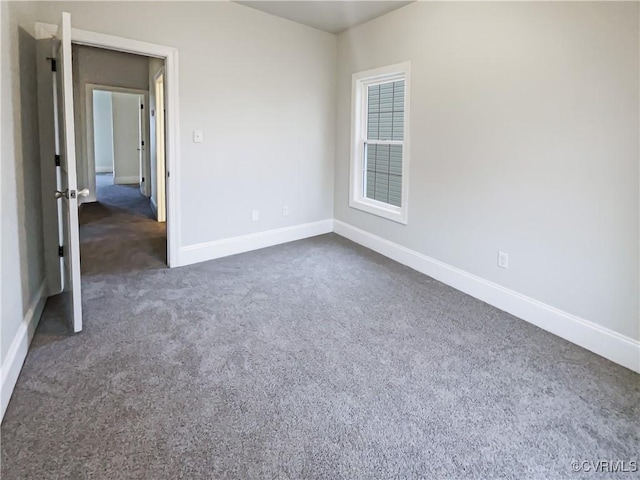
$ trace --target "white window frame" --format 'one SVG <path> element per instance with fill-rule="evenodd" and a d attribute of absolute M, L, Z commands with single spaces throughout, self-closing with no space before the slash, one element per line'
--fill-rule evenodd
<path fill-rule="evenodd" d="M 408 217 L 409 179 L 409 145 L 410 67 L 410 61 L 356 73 L 352 77 L 352 111 L 350 189 L 349 206 L 402 224 L 407 224 Z M 395 81 L 405 80 L 404 132 L 402 141 L 376 141 L 376 144 L 403 145 L 401 191 L 401 207 L 395 206 L 365 197 L 364 184 L 365 153 L 364 148 L 367 134 L 368 110 L 368 86 Z"/>

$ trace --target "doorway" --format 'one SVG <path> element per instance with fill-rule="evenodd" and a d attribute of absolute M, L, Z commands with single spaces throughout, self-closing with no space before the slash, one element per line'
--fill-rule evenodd
<path fill-rule="evenodd" d="M 76 167 L 76 146 L 73 141 L 86 136 L 74 136 L 75 127 L 83 130 L 86 124 L 77 117 L 85 111 L 74 106 L 76 96 L 80 96 L 80 103 L 84 104 L 84 88 L 71 80 L 78 77 L 72 59 L 72 45 L 79 45 L 105 51 L 137 55 L 162 61 L 166 70 L 163 77 L 165 113 L 164 119 L 165 139 L 166 221 L 162 226 L 166 228 L 163 266 L 179 266 L 180 238 L 180 191 L 180 173 L 179 120 L 178 51 L 174 48 L 71 27 L 71 15 L 63 11 L 59 25 L 36 22 L 35 29 L 40 59 L 37 66 L 42 167 L 43 209 L 43 221 L 45 244 L 54 246 L 45 250 L 45 267 L 47 279 L 47 295 L 71 292 L 79 305 L 81 296 L 80 277 L 78 203 L 76 196 L 83 197 L 90 195 L 89 188 L 77 184 L 75 171 Z M 74 208 L 69 209 L 69 226 L 76 236 L 60 245 L 61 238 L 56 219 L 67 212 L 60 210 L 60 202 L 47 201 L 53 190 L 56 198 L 65 197 Z M 78 268 L 74 271 L 73 278 L 62 275 L 60 259 L 62 255 L 73 259 Z M 82 330 L 82 314 L 79 307 L 68 319 L 77 331 Z M 61 166 L 68 163 L 71 168 L 62 178 L 69 181 L 69 189 L 60 188 Z M 58 116 L 64 126 L 64 135 L 58 135 L 57 123 L 52 120 Z M 62 93 L 62 109 L 56 110 L 56 92 Z M 58 140 L 63 141 L 64 159 L 58 152 Z M 113 73 L 121 74 L 129 70 L 108 69 Z M 93 66 L 105 65 L 100 61 Z M 55 157 L 55 164 L 48 160 Z M 87 224 L 89 231 L 94 227 Z M 162 225 L 154 220 L 154 225 Z"/>
<path fill-rule="evenodd" d="M 89 202 L 98 200 L 99 185 L 109 181 L 116 185 L 138 185 L 143 196 L 149 196 L 149 173 L 148 132 L 145 106 L 148 102 L 148 95 L 147 91 L 114 87 L 104 85 L 88 84 L 86 88 L 86 154 L 90 184 L 88 188 L 96 194 L 88 197 Z"/>
<path fill-rule="evenodd" d="M 165 199 L 164 204 L 167 238 L 166 264 L 170 267 L 180 266 L 180 219 L 179 215 L 181 198 L 180 185 L 179 91 L 178 52 L 176 48 L 85 30 L 73 27 L 70 34 L 72 44 L 95 48 L 107 51 L 127 53 L 144 56 L 152 61 L 159 62 L 163 68 L 162 81 L 164 110 L 163 125 L 165 131 L 164 174 L 163 178 Z M 57 222 L 53 220 L 45 224 L 45 236 L 47 243 L 56 246 L 48 249 L 46 266 L 49 292 L 53 294 L 62 290 L 57 244 L 58 232 Z M 55 154 L 54 147 L 54 133 L 49 123 L 53 113 L 46 108 L 42 115 L 41 136 L 41 158 L 53 158 Z M 50 95 L 52 87 L 49 66 L 46 62 L 38 65 L 38 83 L 39 105 L 46 105 L 51 102 Z M 36 39 L 48 42 L 38 47 L 47 50 L 53 38 L 57 38 L 58 25 L 37 22 L 35 26 Z M 57 175 L 54 166 L 44 163 L 42 170 L 43 191 L 55 190 Z M 48 219 L 57 219 L 56 205 L 43 202 L 44 217 Z M 85 104 L 84 88 L 80 91 L 77 84 L 75 94 L 82 98 L 83 110 L 89 106 Z M 77 128 L 84 130 L 85 122 L 78 123 L 79 118 L 76 109 L 76 118 Z M 156 128 L 148 114 L 149 129 Z M 151 141 L 148 149 L 154 148 Z M 155 177 L 157 172 L 148 172 Z M 155 101 L 151 101 L 150 105 L 155 105 Z M 95 173 L 88 178 L 95 178 Z M 148 94 L 152 94 L 151 87 Z"/>
<path fill-rule="evenodd" d="M 162 268 L 167 265 L 166 223 L 157 220 L 157 188 L 152 187 L 158 183 L 157 169 L 165 170 L 164 139 L 150 151 L 150 125 L 158 126 L 153 115 L 156 109 L 156 85 L 150 59 L 144 56 L 77 46 L 78 60 L 76 67 L 80 84 L 88 77 L 106 83 L 85 83 L 84 88 L 85 106 L 77 105 L 85 114 L 84 143 L 77 142 L 82 154 L 78 156 L 78 163 L 86 165 L 88 188 L 93 194 L 83 202 L 79 220 L 82 275 L 111 274 Z M 109 85 L 134 81 L 147 89 L 138 89 Z M 95 67 L 98 59 L 109 64 L 109 70 Z M 132 69 L 122 78 L 112 70 L 124 71 L 128 64 Z M 151 169 L 151 156 L 155 162 Z M 150 96 L 154 106 L 150 106 Z M 165 213 L 163 196 L 162 206 Z"/>

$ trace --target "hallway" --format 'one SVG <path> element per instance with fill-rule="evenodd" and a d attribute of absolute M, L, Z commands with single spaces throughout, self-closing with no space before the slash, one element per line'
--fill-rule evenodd
<path fill-rule="evenodd" d="M 101 174 L 96 176 L 97 202 L 82 205 L 80 216 L 81 264 L 83 279 L 83 284 L 86 279 L 85 275 L 122 273 L 166 267 L 166 223 L 158 223 L 149 205 L 149 199 L 141 194 L 138 185 L 113 185 L 112 174 Z"/>

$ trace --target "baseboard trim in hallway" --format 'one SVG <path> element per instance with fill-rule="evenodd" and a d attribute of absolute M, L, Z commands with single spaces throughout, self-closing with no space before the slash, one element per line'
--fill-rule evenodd
<path fill-rule="evenodd" d="M 46 294 L 46 279 L 39 288 L 34 297 L 12 341 L 6 356 L 2 361 L 2 365 L 0 371 L 0 386 L 1 390 L 0 411 L 0 422 L 4 415 L 28 352 L 30 344 L 39 322 L 46 302 L 47 297 Z"/>
<path fill-rule="evenodd" d="M 432 258 L 338 220 L 334 220 L 334 229 L 335 233 L 435 279 L 549 332 L 627 368 L 640 373 L 640 342 L 636 340 L 559 309 Z"/>
<path fill-rule="evenodd" d="M 328 233 L 333 232 L 333 219 L 327 219 L 321 221 L 297 225 L 250 234 L 182 247 L 179 254 L 179 265 L 183 266 L 246 252 Z"/>
<path fill-rule="evenodd" d="M 115 176 L 117 177 L 114 177 L 113 183 L 117 185 L 129 185 L 138 184 L 140 180 L 138 176 L 119 176 L 121 177 Z"/>

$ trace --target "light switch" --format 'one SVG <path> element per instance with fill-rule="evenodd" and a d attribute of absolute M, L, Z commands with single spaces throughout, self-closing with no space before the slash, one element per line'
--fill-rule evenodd
<path fill-rule="evenodd" d="M 202 143 L 203 141 L 203 131 L 201 130 L 194 130 L 193 135 L 193 142 L 196 143 Z"/>

